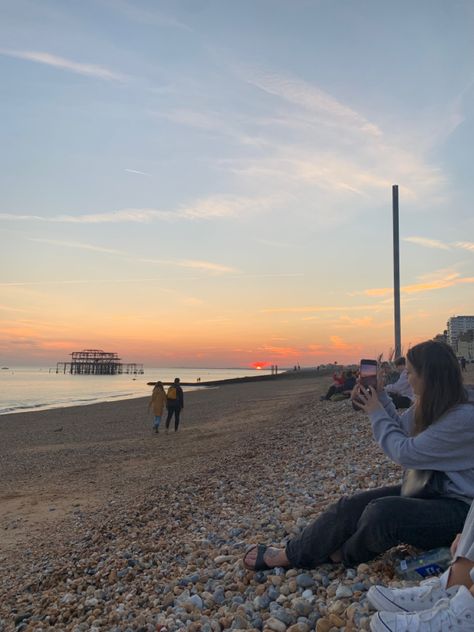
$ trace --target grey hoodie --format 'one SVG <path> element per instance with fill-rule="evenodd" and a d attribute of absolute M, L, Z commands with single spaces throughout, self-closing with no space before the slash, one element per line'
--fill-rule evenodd
<path fill-rule="evenodd" d="M 447 411 L 442 417 L 417 436 L 409 436 L 414 422 L 414 405 L 399 416 L 389 397 L 384 393 L 379 393 L 379 400 L 384 408 L 369 415 L 375 439 L 388 457 L 405 468 L 438 470 L 446 474 L 444 495 L 470 503 L 474 497 L 474 407 L 473 403 L 460 404 Z"/>

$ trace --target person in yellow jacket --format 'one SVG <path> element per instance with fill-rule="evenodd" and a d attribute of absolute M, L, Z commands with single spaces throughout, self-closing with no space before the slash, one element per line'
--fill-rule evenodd
<path fill-rule="evenodd" d="M 167 399 L 162 382 L 158 381 L 154 386 L 151 398 L 149 402 L 148 409 L 149 411 L 152 410 L 154 417 L 154 421 L 153 426 L 155 433 L 158 433 L 162 415 L 163 415 L 163 411 L 167 401 Z"/>

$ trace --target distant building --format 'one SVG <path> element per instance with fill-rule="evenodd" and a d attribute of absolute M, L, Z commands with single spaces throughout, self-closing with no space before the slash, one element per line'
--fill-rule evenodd
<path fill-rule="evenodd" d="M 457 346 L 460 335 L 474 329 L 474 316 L 452 316 L 447 323 L 447 341 L 453 348 L 456 353 L 458 352 Z"/>

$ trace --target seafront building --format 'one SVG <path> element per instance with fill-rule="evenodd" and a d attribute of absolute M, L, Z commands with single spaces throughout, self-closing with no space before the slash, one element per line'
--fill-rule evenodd
<path fill-rule="evenodd" d="M 462 316 L 454 316 L 449 318 L 447 324 L 447 341 L 452 347 L 458 357 L 464 357 L 469 360 L 474 359 L 474 315 L 464 315 Z"/>
<path fill-rule="evenodd" d="M 447 331 L 448 343 L 453 346 L 456 342 L 460 334 L 464 333 L 470 330 L 474 330 L 474 316 L 453 316 L 448 319 L 447 326 Z"/>

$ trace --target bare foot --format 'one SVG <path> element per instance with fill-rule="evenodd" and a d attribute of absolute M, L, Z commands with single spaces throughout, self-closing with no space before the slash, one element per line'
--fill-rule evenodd
<path fill-rule="evenodd" d="M 262 562 L 269 568 L 282 567 L 289 567 L 290 565 L 289 561 L 286 555 L 285 550 L 270 546 L 265 549 Z M 258 545 L 254 545 L 245 555 L 243 561 L 245 567 L 250 570 L 264 570 L 264 568 L 256 568 L 258 552 Z"/>

